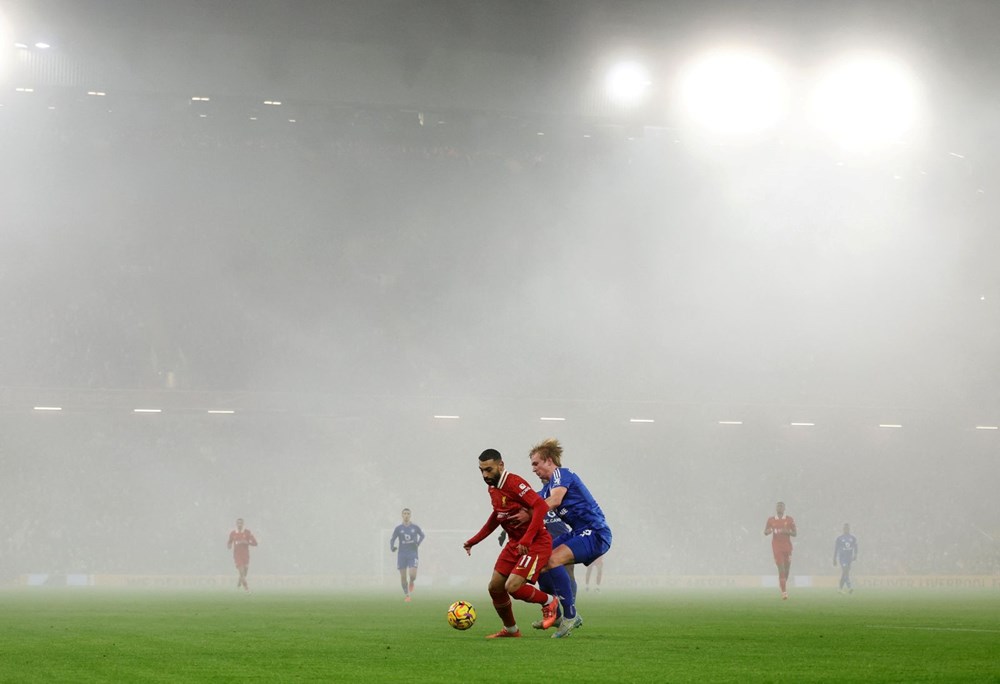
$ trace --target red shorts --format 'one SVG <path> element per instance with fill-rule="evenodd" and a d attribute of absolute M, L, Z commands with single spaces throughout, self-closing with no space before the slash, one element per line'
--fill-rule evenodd
<path fill-rule="evenodd" d="M 247 567 L 249 564 L 249 552 L 244 554 L 234 554 L 234 563 L 237 568 Z"/>
<path fill-rule="evenodd" d="M 516 575 L 524 577 L 529 583 L 535 583 L 539 575 L 547 563 L 552 551 L 550 534 L 540 533 L 529 548 L 528 553 L 523 555 L 518 552 L 517 544 L 508 541 L 498 557 L 494 567 L 495 571 L 505 576 Z"/>
<path fill-rule="evenodd" d="M 772 548 L 773 552 L 775 564 L 779 566 L 789 565 L 791 561 L 792 552 L 791 548 L 784 549 Z"/>

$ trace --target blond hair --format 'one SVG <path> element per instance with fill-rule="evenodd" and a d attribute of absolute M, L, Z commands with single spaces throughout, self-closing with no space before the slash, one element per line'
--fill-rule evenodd
<path fill-rule="evenodd" d="M 561 459 L 563 448 L 557 439 L 549 438 L 534 446 L 529 453 L 529 457 L 537 453 L 545 460 L 554 463 L 556 467 L 561 467 Z"/>

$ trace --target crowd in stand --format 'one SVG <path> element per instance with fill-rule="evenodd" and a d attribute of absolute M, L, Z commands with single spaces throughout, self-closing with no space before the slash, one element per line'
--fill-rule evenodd
<path fill-rule="evenodd" d="M 385 501 L 405 501 L 421 508 L 422 525 L 430 529 L 462 529 L 476 524 L 466 512 L 454 510 L 454 492 L 481 487 L 462 447 L 477 441 L 481 425 L 458 426 L 446 433 L 424 416 L 375 413 L 349 420 L 328 415 L 276 412 L 211 416 L 192 413 L 148 415 L 93 410 L 47 415 L 3 414 L 3 499 L 8 512 L 0 521 L 0 556 L 4 581 L 32 572 L 66 573 L 215 574 L 228 570 L 224 536 L 236 515 L 247 519 L 262 545 L 253 559 L 258 572 L 270 574 L 339 574 L 355 576 L 377 573 L 384 558 L 380 535 L 390 525 L 394 508 Z M 597 414 L 587 418 L 588 427 L 567 425 L 563 432 L 576 447 L 572 466 L 595 482 L 610 517 L 618 520 L 615 554 L 616 575 L 768 575 L 769 548 L 759 529 L 768 515 L 766 478 L 750 476 L 746 464 L 763 445 L 751 437 L 743 453 L 720 457 L 702 444 L 679 449 L 675 435 L 666 435 L 660 451 L 637 442 L 627 427 L 604 424 Z M 800 531 L 795 543 L 794 574 L 827 575 L 837 526 L 848 520 L 862 543 L 856 571 L 859 575 L 938 574 L 997 574 L 1000 544 L 973 506 L 942 517 L 915 500 L 884 494 L 885 474 L 875 471 L 857 479 L 849 496 L 832 494 L 808 468 L 785 480 Z M 507 457 L 511 468 L 528 474 L 527 457 L 513 452 Z M 955 484 L 943 480 L 938 500 L 955 495 Z M 904 477 L 910 484 L 927 483 L 927 476 L 910 473 Z M 448 568 L 447 558 L 426 559 L 437 568 Z M 692 426 L 685 438 L 704 440 Z M 621 469 L 623 456 L 637 470 Z M 843 482 L 825 481 L 836 490 Z M 778 462 L 792 455 L 777 453 Z"/>

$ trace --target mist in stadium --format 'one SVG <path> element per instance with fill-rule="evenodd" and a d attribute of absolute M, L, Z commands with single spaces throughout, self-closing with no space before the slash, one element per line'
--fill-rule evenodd
<path fill-rule="evenodd" d="M 213 586 L 236 592 L 227 536 L 239 517 L 256 536 L 249 576 L 255 591 L 298 586 L 401 594 L 390 535 L 406 506 L 424 532 L 417 589 L 463 586 L 491 618 L 485 587 L 500 547 L 488 538 L 467 556 L 462 547 L 492 512 L 476 458 L 487 447 L 501 451 L 507 468 L 540 487 L 528 461 L 532 445 L 553 437 L 601 506 L 615 536 L 604 563 L 603 593 L 704 585 L 778 586 L 766 522 L 781 500 L 798 526 L 790 583 L 799 591 L 836 588 L 833 544 L 846 522 L 859 540 L 858 588 L 918 579 L 978 586 L 1000 573 L 1000 355 L 1000 255 L 997 109 L 1000 6 L 986 0 L 843 2 L 642 1 L 366 2 L 7 0 L 0 2 L 0 435 L 0 582 L 4 585 Z"/>

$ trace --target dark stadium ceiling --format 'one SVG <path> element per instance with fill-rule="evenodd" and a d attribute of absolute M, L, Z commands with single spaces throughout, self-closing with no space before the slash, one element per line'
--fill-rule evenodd
<path fill-rule="evenodd" d="M 569 44 L 624 39 L 651 42 L 661 39 L 676 40 L 684 35 L 741 26 L 758 31 L 779 30 L 804 36 L 852 27 L 895 35 L 909 33 L 922 42 L 933 36 L 946 41 L 977 32 L 985 43 L 996 32 L 996 4 L 991 0 L 879 0 L 843 0 L 836 2 L 785 0 L 498 0 L 475 2 L 461 0 L 172 0 L 168 2 L 95 0 L 10 0 L 3 5 L 12 21 L 29 22 L 42 30 L 62 31 L 80 28 L 95 32 L 145 34 L 156 32 L 227 33 L 273 39 L 321 39 L 395 44 L 405 42 L 542 55 Z"/>

